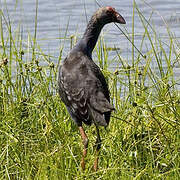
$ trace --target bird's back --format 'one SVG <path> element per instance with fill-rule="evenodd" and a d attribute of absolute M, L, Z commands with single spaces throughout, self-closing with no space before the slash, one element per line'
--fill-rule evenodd
<path fill-rule="evenodd" d="M 64 61 L 60 67 L 59 76 L 59 93 L 62 100 L 65 104 L 73 120 L 80 126 L 83 122 L 89 125 L 93 122 L 98 125 L 107 126 L 109 122 L 111 111 L 115 108 L 108 102 L 110 101 L 108 87 L 104 77 L 98 66 L 91 60 L 91 58 L 86 55 L 82 52 L 72 52 Z"/>

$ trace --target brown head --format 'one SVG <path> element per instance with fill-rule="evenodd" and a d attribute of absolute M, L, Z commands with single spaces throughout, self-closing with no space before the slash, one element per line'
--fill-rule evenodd
<path fill-rule="evenodd" d="M 124 19 L 115 9 L 116 8 L 114 8 L 110 6 L 106 6 L 108 7 L 103 7 L 98 9 L 94 15 L 94 19 L 95 17 L 97 21 L 102 23 L 105 24 L 109 23 L 114 22 L 122 24 L 126 24 L 125 20 Z"/>

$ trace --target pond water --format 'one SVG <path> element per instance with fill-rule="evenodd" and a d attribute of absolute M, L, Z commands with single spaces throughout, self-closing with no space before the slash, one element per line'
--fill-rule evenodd
<path fill-rule="evenodd" d="M 37 36 L 38 43 L 44 53 L 51 55 L 54 59 L 55 62 L 58 57 L 60 47 L 64 46 L 63 57 L 65 57 L 70 47 L 70 36 L 75 35 L 79 38 L 81 37 L 86 27 L 88 21 L 91 16 L 96 10 L 98 6 L 95 0 L 70 0 L 72 1 L 64 0 L 39 0 L 38 3 Z M 135 0 L 139 8 L 143 14 L 148 20 L 152 14 L 151 22 L 165 43 L 168 42 L 168 35 L 165 23 L 162 21 L 165 20 L 176 38 L 180 40 L 180 0 L 145 0 L 147 1 L 139 0 Z M 1 0 L 0 5 L 4 13 L 8 15 L 11 21 L 12 28 L 14 32 L 19 31 L 19 25 L 21 28 L 21 32 L 23 35 L 23 39 L 27 40 L 28 34 L 34 35 L 36 7 L 36 1 L 28 0 L 21 1 L 19 0 Z M 104 38 L 107 46 L 111 48 L 116 46 L 121 49 L 120 51 L 123 58 L 125 58 L 131 61 L 131 45 L 127 39 L 114 24 L 108 24 L 103 30 L 101 34 Z M 125 18 L 127 25 L 120 25 L 123 31 L 131 34 L 132 30 L 133 0 L 111 0 L 111 2 L 108 0 L 99 0 L 98 2 L 101 6 L 105 6 L 109 5 L 115 7 L 118 12 Z M 138 48 L 141 42 L 144 29 L 140 20 L 137 14 L 135 16 L 135 43 Z M 144 54 L 150 45 L 148 41 L 146 45 L 142 50 Z M 113 58 L 116 52 L 110 51 L 109 56 Z M 176 71 L 177 77 L 180 75 L 178 66 Z M 66 36 L 67 40 L 60 39 Z M 167 50 L 168 52 L 168 45 Z"/>

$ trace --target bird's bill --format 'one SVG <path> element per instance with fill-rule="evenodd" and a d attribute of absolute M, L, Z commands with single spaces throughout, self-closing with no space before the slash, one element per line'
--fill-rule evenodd
<path fill-rule="evenodd" d="M 116 13 L 116 22 L 122 24 L 126 24 L 126 22 L 124 18 L 118 13 Z"/>

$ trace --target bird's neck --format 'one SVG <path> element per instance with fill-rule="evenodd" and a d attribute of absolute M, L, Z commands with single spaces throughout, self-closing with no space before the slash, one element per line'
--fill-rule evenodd
<path fill-rule="evenodd" d="M 98 39 L 100 33 L 104 25 L 104 24 L 99 23 L 95 18 L 96 17 L 92 17 L 88 24 L 84 34 L 82 38 L 75 47 L 76 48 L 77 48 L 82 51 L 84 52 L 82 53 L 84 53 L 91 58 L 92 56 L 92 52 L 95 46 Z"/>

